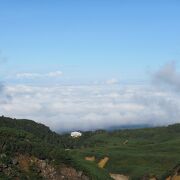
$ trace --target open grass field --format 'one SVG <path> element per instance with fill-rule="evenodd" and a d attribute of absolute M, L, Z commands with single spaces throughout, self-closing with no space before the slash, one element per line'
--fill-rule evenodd
<path fill-rule="evenodd" d="M 80 147 L 72 151 L 73 155 L 75 153 L 82 158 L 89 156 L 95 156 L 97 164 L 99 160 L 107 156 L 110 159 L 105 168 L 108 172 L 113 173 L 124 174 L 129 176 L 133 179 L 138 179 L 145 175 L 154 175 L 160 179 L 164 179 L 167 175 L 171 173 L 171 170 L 180 163 L 180 125 L 177 124 L 167 127 L 152 128 L 131 130 L 126 130 L 111 132 L 99 131 L 101 132 L 96 132 L 88 137 L 83 139 L 79 139 L 78 141 L 82 141 Z"/>

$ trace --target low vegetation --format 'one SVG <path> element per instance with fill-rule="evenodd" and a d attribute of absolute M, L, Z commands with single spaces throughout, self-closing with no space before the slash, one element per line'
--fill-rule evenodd
<path fill-rule="evenodd" d="M 166 127 L 149 128 L 129 130 L 119 130 L 111 132 L 103 131 L 89 132 L 85 132 L 83 137 L 75 141 L 73 146 L 76 147 L 72 151 L 79 153 L 82 157 L 91 156 L 96 156 L 96 164 L 101 159 L 105 157 L 110 157 L 105 169 L 109 172 L 116 174 L 123 174 L 129 176 L 133 179 L 139 179 L 147 175 L 149 177 L 155 177 L 159 179 L 163 179 L 172 173 L 171 171 L 176 166 L 180 164 L 180 124 L 176 124 Z"/>
<path fill-rule="evenodd" d="M 78 138 L 71 138 L 69 133 L 60 135 L 52 131 L 47 127 L 29 120 L 18 120 L 4 117 L 0 117 L 0 179 L 12 179 L 17 176 L 20 179 L 42 179 L 44 178 L 36 165 L 31 164 L 27 171 L 24 171 L 16 162 L 17 157 L 21 156 L 38 159 L 38 162 L 48 162 L 48 167 L 68 167 L 73 168 L 78 172 L 83 172 L 84 175 L 90 179 L 95 180 L 106 180 L 111 179 L 109 175 L 110 173 L 116 176 L 116 174 L 128 176 L 131 179 L 148 179 L 152 177 L 163 180 L 174 173 L 174 169 L 180 166 L 180 124 L 175 124 L 167 127 L 147 128 L 128 130 L 118 130 L 109 132 L 103 130 L 84 132 L 82 132 L 82 136 Z M 107 162 L 103 164 L 103 168 L 98 168 L 98 164 L 103 158 L 108 158 Z M 93 157 L 93 161 L 86 161 L 87 157 Z"/>

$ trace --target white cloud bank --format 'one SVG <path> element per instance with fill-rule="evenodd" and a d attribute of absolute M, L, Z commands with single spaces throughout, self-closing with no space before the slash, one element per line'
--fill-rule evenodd
<path fill-rule="evenodd" d="M 153 79 L 156 84 L 157 85 L 162 86 L 171 90 L 179 91 L 180 89 L 180 72 L 177 72 L 176 68 L 176 64 L 175 62 L 171 62 L 167 64 L 162 67 L 159 71 L 154 74 L 154 79 Z"/>
<path fill-rule="evenodd" d="M 32 119 L 50 126 L 54 130 L 58 131 L 69 130 L 86 130 L 104 128 L 114 126 L 138 124 L 165 125 L 177 122 L 180 122 L 180 94 L 176 91 L 172 91 L 166 88 L 166 84 L 171 87 L 176 89 L 179 87 L 178 72 L 176 72 L 175 66 L 171 64 L 165 66 L 154 74 L 154 82 L 159 82 L 165 88 L 156 88 L 159 86 L 149 85 L 118 85 L 114 86 L 110 84 L 98 85 L 83 85 L 44 87 L 22 85 L 6 86 L 6 93 L 11 95 L 12 99 L 4 103 L 0 101 L 0 113 L 11 117 Z"/>
<path fill-rule="evenodd" d="M 112 85 L 120 83 L 119 82 L 119 80 L 115 78 L 111 78 L 113 79 L 108 79 L 106 82 L 107 85 Z"/>
<path fill-rule="evenodd" d="M 61 77 L 63 73 L 60 71 L 53 71 L 55 72 L 43 73 L 20 73 L 16 74 L 16 75 L 15 77 L 19 79 L 28 79 L 43 78 L 56 78 Z"/>

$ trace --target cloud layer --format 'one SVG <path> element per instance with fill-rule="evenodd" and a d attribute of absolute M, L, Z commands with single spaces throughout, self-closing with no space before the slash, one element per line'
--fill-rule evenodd
<path fill-rule="evenodd" d="M 146 124 L 157 125 L 168 124 L 176 122 L 179 122 L 180 112 L 180 98 L 175 94 L 158 91 L 152 87 L 140 86 L 115 86 L 111 87 L 103 85 L 104 86 L 68 86 L 46 87 L 36 87 L 19 85 L 17 86 L 8 86 L 8 92 L 13 98 L 11 102 L 0 105 L 1 113 L 10 116 L 20 118 L 29 118 L 45 124 L 49 126 L 54 130 L 59 131 L 76 129 L 77 130 L 83 130 L 96 129 L 131 124 Z"/>
<path fill-rule="evenodd" d="M 63 73 L 60 71 L 53 71 L 55 72 L 43 73 L 20 73 L 16 74 L 16 75 L 15 77 L 19 79 L 28 79 L 43 78 L 56 78 L 61 77 Z"/>
<path fill-rule="evenodd" d="M 11 97 L 8 93 L 6 89 L 6 88 L 3 83 L 0 82 L 0 105 L 4 105 L 10 103 L 11 99 Z"/>
<path fill-rule="evenodd" d="M 154 84 L 134 85 L 124 85 L 118 84 L 114 81 L 109 81 L 113 83 L 86 85 L 58 85 L 49 87 L 43 86 L 15 85 L 7 86 L 5 91 L 4 86 L 0 86 L 1 97 L 0 109 L 0 113 L 11 117 L 32 119 L 45 124 L 51 127 L 51 129 L 58 131 L 77 130 L 86 130 L 107 128 L 112 126 L 131 125 L 143 124 L 156 125 L 165 125 L 180 122 L 180 95 L 177 90 L 180 86 L 179 79 L 180 75 L 176 70 L 175 64 L 171 63 L 162 67 L 159 71 L 154 74 L 153 79 Z M 7 101 L 7 96 L 4 95 L 8 93 L 12 97 L 11 101 Z M 56 76 L 56 73 L 51 73 L 46 76 Z M 161 85 L 159 89 L 159 84 Z"/>
<path fill-rule="evenodd" d="M 167 64 L 166 64 L 158 71 L 154 74 L 154 76 L 153 80 L 156 84 L 156 85 L 165 87 L 166 88 L 170 88 L 168 89 L 179 91 L 180 89 L 180 73 L 178 72 L 177 72 L 176 68 L 176 64 L 175 62 L 171 62 Z"/>

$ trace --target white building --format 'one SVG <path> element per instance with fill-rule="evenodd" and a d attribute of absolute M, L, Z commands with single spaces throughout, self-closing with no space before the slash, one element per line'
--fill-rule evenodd
<path fill-rule="evenodd" d="M 71 137 L 76 138 L 78 138 L 82 136 L 82 133 L 78 132 L 71 132 Z"/>

